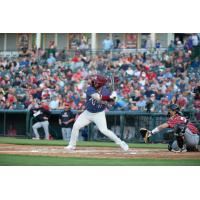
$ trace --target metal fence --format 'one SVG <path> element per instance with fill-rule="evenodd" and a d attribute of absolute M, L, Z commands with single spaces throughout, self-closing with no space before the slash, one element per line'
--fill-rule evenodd
<path fill-rule="evenodd" d="M 53 51 L 54 57 L 57 53 L 58 56 L 61 52 L 68 57 L 72 57 L 77 54 L 83 54 L 87 56 L 100 55 L 108 54 L 109 53 L 113 56 L 117 54 L 121 54 L 126 55 L 130 54 L 135 55 L 139 53 L 146 53 L 150 55 L 159 55 L 169 50 L 166 48 L 158 48 L 160 49 L 150 48 L 152 49 L 141 48 L 131 49 L 125 48 L 123 49 L 111 49 L 109 52 L 102 49 L 55 49 L 55 51 Z M 21 56 L 21 50 L 12 51 L 6 50 L 8 51 L 0 51 L 0 57 L 11 58 L 17 58 Z M 45 59 L 46 57 L 47 59 L 51 52 L 52 54 L 52 49 L 45 49 L 46 55 Z M 59 56 L 58 59 L 59 61 Z M 39 60 L 39 57 L 38 58 Z"/>
<path fill-rule="evenodd" d="M 137 111 L 111 111 L 106 113 L 107 122 L 108 128 L 114 131 L 118 136 L 126 141 L 133 142 L 141 142 L 143 141 L 139 133 L 139 129 L 142 127 L 152 130 L 156 126 L 166 121 L 168 117 L 164 114 L 160 113 L 149 113 Z M 0 136 L 9 136 L 30 138 L 33 136 L 33 132 L 32 127 L 33 123 L 33 119 L 30 115 L 30 112 L 27 110 L 0 110 Z M 88 126 L 87 126 L 80 130 L 79 139 L 82 140 L 87 140 L 106 141 L 109 139 L 99 132 L 95 124 L 92 123 Z M 49 131 L 54 139 L 62 139 L 61 129 L 58 123 L 59 113 L 60 115 L 61 110 L 53 110 L 50 120 L 49 119 L 50 124 Z M 164 132 L 159 132 L 161 133 L 155 135 L 152 142 L 159 142 L 163 141 L 164 137 Z M 200 128 L 200 123 L 197 121 L 195 121 L 194 111 L 186 112 L 186 113 L 191 120 Z M 39 130 L 40 134 L 42 135 L 44 134 L 42 129 Z M 75 110 L 74 113 L 78 113 Z"/>

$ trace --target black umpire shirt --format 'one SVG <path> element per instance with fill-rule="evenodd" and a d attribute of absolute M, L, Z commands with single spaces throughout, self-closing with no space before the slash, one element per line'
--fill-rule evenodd
<path fill-rule="evenodd" d="M 61 127 L 66 128 L 72 128 L 74 123 L 74 121 L 67 124 L 62 123 L 65 122 L 66 122 L 70 120 L 71 119 L 75 118 L 75 116 L 72 112 L 71 110 L 66 110 L 62 111 L 59 117 L 59 118 L 61 121 Z"/>

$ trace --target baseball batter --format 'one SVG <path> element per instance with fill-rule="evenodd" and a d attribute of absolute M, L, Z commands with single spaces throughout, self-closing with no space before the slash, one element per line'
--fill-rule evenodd
<path fill-rule="evenodd" d="M 175 104 L 170 104 L 168 108 L 168 112 L 169 118 L 167 122 L 160 125 L 155 128 L 151 131 L 149 131 L 146 129 L 140 129 L 140 131 L 143 137 L 144 137 L 144 141 L 147 142 L 149 137 L 150 137 L 165 128 L 172 128 L 173 130 L 174 135 L 174 139 L 169 143 L 168 148 L 169 151 L 177 152 L 194 151 L 198 151 L 199 135 L 198 129 L 196 128 L 194 124 L 188 121 L 185 117 L 181 115 L 179 107 Z"/>
<path fill-rule="evenodd" d="M 100 75 L 94 75 L 92 79 L 90 85 L 87 89 L 86 94 L 86 109 L 77 119 L 73 126 L 73 127 L 69 144 L 66 148 L 68 150 L 75 150 L 76 146 L 76 142 L 78 137 L 79 131 L 81 128 L 91 123 L 92 122 L 94 122 L 100 131 L 102 133 L 111 139 L 125 151 L 128 151 L 129 148 L 127 144 L 119 138 L 112 131 L 107 128 L 107 124 L 105 114 L 105 110 L 107 102 L 109 102 L 113 101 L 116 97 L 116 92 L 113 92 L 110 96 L 110 91 L 105 87 L 107 80 L 106 78 Z"/>

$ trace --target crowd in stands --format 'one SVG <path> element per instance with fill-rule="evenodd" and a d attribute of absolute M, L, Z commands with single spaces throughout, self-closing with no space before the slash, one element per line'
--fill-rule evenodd
<path fill-rule="evenodd" d="M 111 51 L 114 47 L 112 42 L 104 41 L 105 50 L 94 55 L 90 54 L 85 51 L 76 50 L 72 57 L 67 50 L 57 51 L 54 42 L 48 50 L 39 49 L 27 50 L 22 51 L 17 58 L 12 58 L 0 57 L 0 109 L 29 109 L 42 102 L 47 102 L 51 109 L 63 109 L 65 102 L 69 102 L 73 110 L 84 110 L 85 90 L 88 84 L 88 76 L 98 73 L 104 74 L 110 78 L 110 87 L 112 88 L 112 80 L 113 76 L 118 77 L 118 81 L 114 85 L 118 95 L 115 105 L 109 106 L 107 110 L 143 111 L 166 113 L 167 109 L 167 105 L 171 102 L 177 103 L 181 108 L 190 110 L 194 109 L 200 111 L 200 97 L 193 92 L 195 88 L 200 87 L 200 56 L 194 54 L 194 48 L 200 44 L 197 35 L 191 35 L 182 43 L 177 37 L 164 52 L 159 51 L 159 46 L 152 49 L 141 52 L 124 51 L 124 48 L 118 51 Z M 118 47 L 120 42 L 118 39 Z"/>

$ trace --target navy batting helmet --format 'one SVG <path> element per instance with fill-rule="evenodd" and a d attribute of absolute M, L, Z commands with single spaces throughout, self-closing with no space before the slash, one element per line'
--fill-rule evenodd
<path fill-rule="evenodd" d="M 93 86 L 97 88 L 99 88 L 103 86 L 107 83 L 107 78 L 101 75 L 97 75 L 99 74 L 95 75 L 92 77 L 91 76 L 91 80 L 92 86 Z"/>

